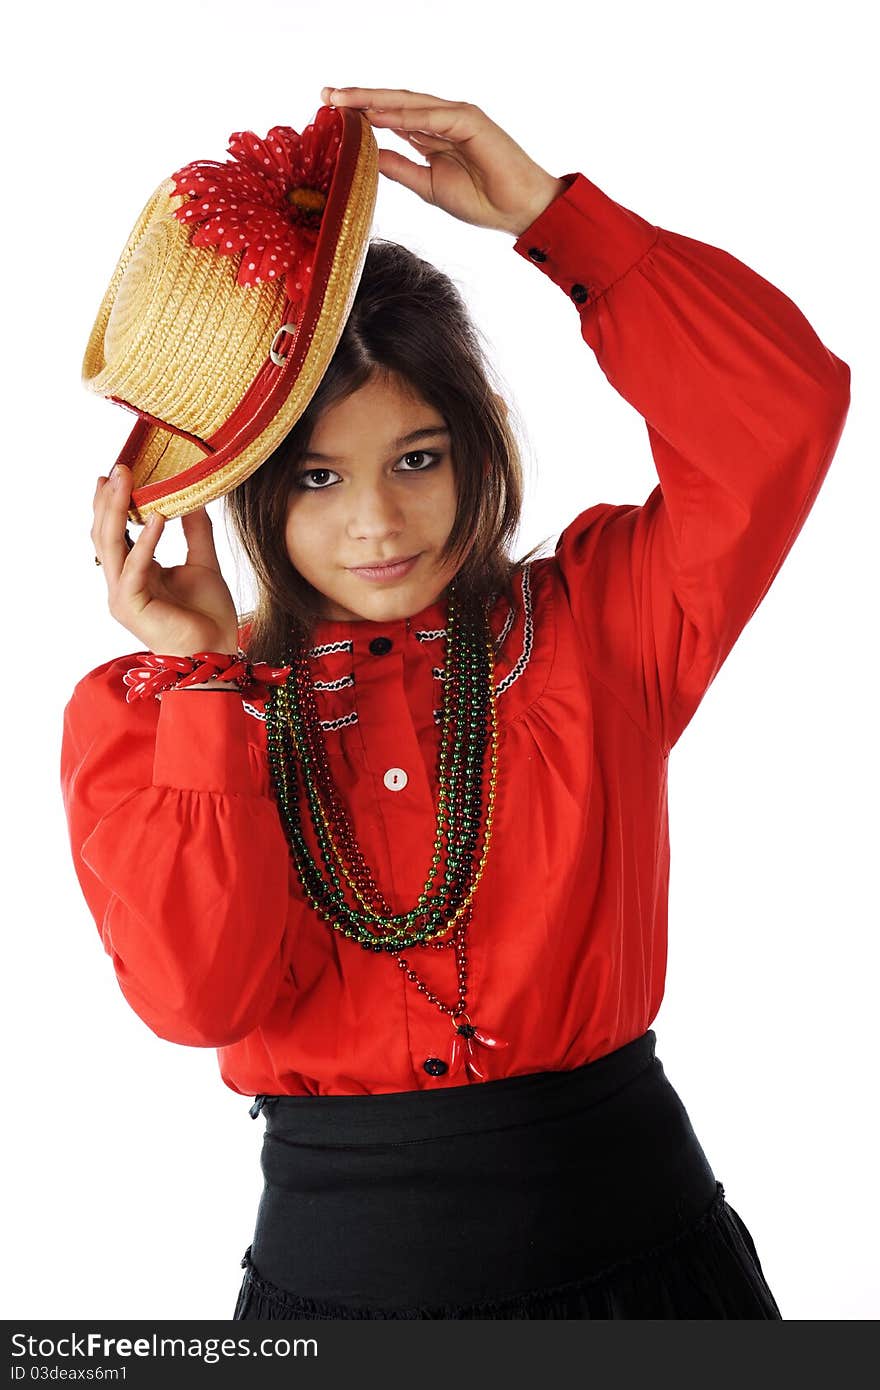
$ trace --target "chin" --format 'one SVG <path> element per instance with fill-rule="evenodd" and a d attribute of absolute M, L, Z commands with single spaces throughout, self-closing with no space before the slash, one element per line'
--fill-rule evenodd
<path fill-rule="evenodd" d="M 423 604 L 416 600 L 408 599 L 401 587 L 400 592 L 368 594 L 326 596 L 321 617 L 333 621 L 390 621 L 408 616 L 426 605 L 429 599 Z"/>

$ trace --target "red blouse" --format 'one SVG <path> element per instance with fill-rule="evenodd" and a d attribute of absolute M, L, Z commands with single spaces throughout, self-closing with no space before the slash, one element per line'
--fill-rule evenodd
<path fill-rule="evenodd" d="M 516 577 L 519 611 L 513 621 L 502 597 L 491 613 L 494 632 L 507 631 L 495 674 L 501 745 L 493 837 L 468 932 L 468 1011 L 472 1022 L 509 1046 L 480 1054 L 488 1078 L 577 1067 L 625 1044 L 650 1027 L 662 1001 L 666 966 L 668 873 L 667 758 L 800 532 L 836 450 L 849 406 L 850 368 L 824 346 L 792 300 L 727 252 L 648 223 L 577 173 L 512 247 L 570 297 L 587 342 L 611 384 L 644 417 L 659 482 L 643 505 L 592 505 L 570 522 L 551 557 L 534 559 Z M 217 1048 L 224 1083 L 243 1095 L 380 1093 L 465 1084 L 470 1074 L 425 1070 L 426 1059 L 451 1057 L 452 1021 L 421 995 L 389 954 L 368 952 L 327 925 L 308 905 L 296 876 L 269 780 L 262 695 L 177 692 L 128 704 L 122 674 L 137 662 L 137 652 L 108 661 L 79 680 L 64 711 L 61 778 L 76 874 L 125 998 L 154 1033 L 176 1043 Z M 310 653 L 332 773 L 348 806 L 356 835 L 393 912 L 412 908 L 424 885 L 433 847 L 445 608 L 443 599 L 406 621 L 322 621 Z M 452 950 L 407 950 L 410 966 L 448 1004 L 458 995 Z"/>

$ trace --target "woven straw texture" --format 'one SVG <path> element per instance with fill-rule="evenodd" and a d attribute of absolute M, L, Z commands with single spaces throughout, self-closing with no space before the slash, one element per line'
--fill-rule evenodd
<path fill-rule="evenodd" d="M 171 213 L 187 201 L 168 179 L 156 189 L 137 220 L 108 287 L 90 335 L 83 362 L 83 381 L 90 390 L 119 400 L 186 433 L 206 440 L 223 426 L 265 364 L 275 335 L 283 320 L 285 297 L 282 283 L 247 287 L 236 285 L 237 261 L 207 248 L 192 247 L 187 229 Z M 134 457 L 126 460 L 133 472 L 133 490 L 174 479 L 198 463 L 206 464 L 201 476 L 140 507 L 134 496 L 128 517 L 140 524 L 156 509 L 168 517 L 182 515 L 221 496 L 248 478 L 282 441 L 307 407 L 332 357 L 352 307 L 367 252 L 378 184 L 378 148 L 370 125 L 362 116 L 360 149 L 313 336 L 292 389 L 256 437 L 224 452 L 225 459 L 212 468 L 208 450 L 158 425 L 148 428 Z M 282 341 L 281 352 L 288 351 L 289 338 Z"/>

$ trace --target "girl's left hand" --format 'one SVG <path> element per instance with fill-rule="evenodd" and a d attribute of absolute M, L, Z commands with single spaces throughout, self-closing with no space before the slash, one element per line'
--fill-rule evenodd
<path fill-rule="evenodd" d="M 379 172 L 409 188 L 425 200 L 461 220 L 477 226 L 506 231 L 518 238 L 566 185 L 535 163 L 524 150 L 477 106 L 404 90 L 324 87 L 321 95 L 326 104 L 359 108 L 373 127 L 387 128 L 404 139 L 429 162 L 427 167 L 415 163 L 396 151 L 380 148 Z"/>

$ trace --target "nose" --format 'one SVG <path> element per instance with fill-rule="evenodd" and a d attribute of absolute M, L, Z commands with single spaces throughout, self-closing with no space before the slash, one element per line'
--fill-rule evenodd
<path fill-rule="evenodd" d="M 373 542 L 398 535 L 404 528 L 404 516 L 398 498 L 394 496 L 391 487 L 379 486 L 364 487 L 353 492 L 351 510 L 347 524 L 349 536 L 354 540 L 362 540 Z"/>

